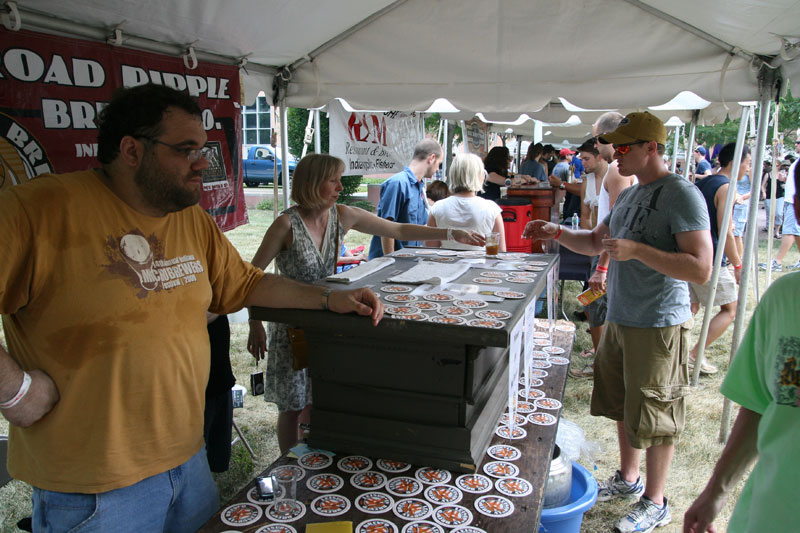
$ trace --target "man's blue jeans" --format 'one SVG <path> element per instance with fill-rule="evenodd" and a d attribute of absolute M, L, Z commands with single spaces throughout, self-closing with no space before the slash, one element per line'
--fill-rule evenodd
<path fill-rule="evenodd" d="M 108 533 L 138 531 L 145 532 L 195 532 L 219 509 L 219 495 L 207 463 L 205 446 L 183 465 L 150 477 L 130 486 L 97 494 L 63 493 L 34 488 L 33 495 L 33 529 L 34 533 L 87 532 L 99 532 Z"/>

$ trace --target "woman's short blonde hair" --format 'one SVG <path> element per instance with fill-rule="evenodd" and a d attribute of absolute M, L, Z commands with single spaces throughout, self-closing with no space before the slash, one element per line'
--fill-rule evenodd
<path fill-rule="evenodd" d="M 319 193 L 320 186 L 324 181 L 345 170 L 345 164 L 341 159 L 327 154 L 315 154 L 311 153 L 302 158 L 296 167 L 292 179 L 291 198 L 295 204 L 305 208 L 318 208 L 324 203 Z"/>
<path fill-rule="evenodd" d="M 450 189 L 452 193 L 465 192 L 475 192 L 482 191 L 485 177 L 483 161 L 476 154 L 459 154 L 452 162 L 448 174 L 448 180 Z"/>

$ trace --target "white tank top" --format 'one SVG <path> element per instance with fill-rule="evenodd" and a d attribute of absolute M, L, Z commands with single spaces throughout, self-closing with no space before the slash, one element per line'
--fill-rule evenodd
<path fill-rule="evenodd" d="M 610 197 L 605 183 L 605 179 L 608 174 L 608 170 L 605 177 L 603 177 L 603 181 L 601 185 L 599 194 L 597 199 L 598 215 L 598 224 L 604 221 L 606 217 L 610 212 Z M 611 167 L 609 164 L 609 171 Z"/>

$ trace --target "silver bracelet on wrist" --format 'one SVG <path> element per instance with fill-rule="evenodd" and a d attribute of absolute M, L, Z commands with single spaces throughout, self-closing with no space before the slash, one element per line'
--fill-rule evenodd
<path fill-rule="evenodd" d="M 329 309 L 329 297 L 331 293 L 332 293 L 334 289 L 330 288 L 328 288 L 323 291 L 322 295 L 325 299 L 324 303 L 323 304 L 323 310 L 328 311 Z"/>
<path fill-rule="evenodd" d="M 447 240 L 451 241 L 455 240 L 453 236 L 453 232 L 452 228 L 448 228 L 447 231 Z"/>

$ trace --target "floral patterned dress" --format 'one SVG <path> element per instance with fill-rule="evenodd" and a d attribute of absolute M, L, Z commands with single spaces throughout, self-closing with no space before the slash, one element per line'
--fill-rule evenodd
<path fill-rule="evenodd" d="M 330 211 L 321 251 L 317 249 L 296 207 L 292 207 L 283 212 L 291 221 L 293 239 L 290 248 L 279 253 L 276 258 L 280 274 L 295 280 L 308 283 L 314 282 L 334 273 L 343 234 L 335 205 Z M 277 404 L 278 411 L 300 411 L 311 402 L 311 384 L 307 369 L 293 371 L 293 358 L 288 336 L 288 324 L 268 322 L 268 353 L 265 386 L 265 401 Z"/>

